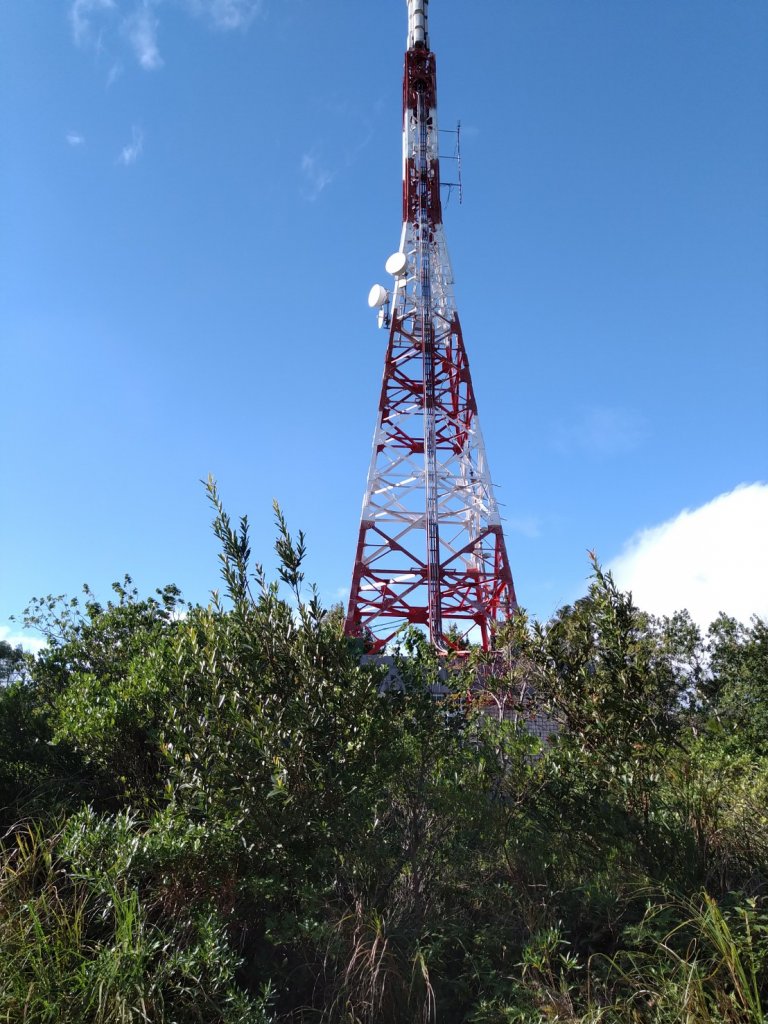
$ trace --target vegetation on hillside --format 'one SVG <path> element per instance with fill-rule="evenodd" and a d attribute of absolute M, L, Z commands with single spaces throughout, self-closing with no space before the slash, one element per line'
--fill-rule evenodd
<path fill-rule="evenodd" d="M 339 614 L 326 611 L 303 579 L 304 538 L 293 539 L 277 511 L 279 581 L 271 582 L 251 560 L 247 520 L 232 525 L 211 485 L 226 593 L 207 607 L 186 606 L 174 586 L 143 599 L 127 578 L 104 605 L 88 589 L 81 600 L 35 600 L 25 618 L 48 642 L 36 658 L 0 650 L 0 1021 L 61 1024 L 265 1024 L 273 1022 L 533 1024 L 551 1021 L 616 1024 L 761 1024 L 768 1004 L 768 625 L 720 617 L 703 637 L 685 613 L 659 621 L 639 610 L 595 561 L 588 595 L 541 626 L 519 615 L 500 632 L 496 660 L 472 652 L 444 700 L 429 695 L 439 666 L 418 632 L 400 638 L 402 690 L 380 691 L 380 669 L 361 666 L 359 645 L 343 638 Z M 543 745 L 518 721 L 501 720 L 466 692 L 478 673 L 513 706 L 521 684 L 563 724 L 555 740 Z"/>

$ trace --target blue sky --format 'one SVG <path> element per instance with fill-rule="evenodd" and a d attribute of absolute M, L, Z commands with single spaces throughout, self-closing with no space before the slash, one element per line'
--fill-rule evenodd
<path fill-rule="evenodd" d="M 307 573 L 330 603 L 348 589 L 386 341 L 365 303 L 400 235 L 400 81 L 407 20 L 404 0 L 5 0 L 0 7 L 0 293 L 2 496 L 0 507 L 0 635 L 19 633 L 8 621 L 34 594 L 77 592 L 84 581 L 106 597 L 112 580 L 129 571 L 143 591 L 175 581 L 191 600 L 205 601 L 218 580 L 216 549 L 200 478 L 214 473 L 231 514 L 249 513 L 256 556 L 271 565 L 273 496 L 310 543 Z M 653 605 L 695 603 L 694 584 L 729 611 L 767 614 L 768 486 L 768 4 L 760 0 L 492 0 L 473 18 L 462 0 L 432 0 L 430 20 L 443 129 L 462 121 L 465 203 L 450 202 L 445 216 L 458 300 L 492 472 L 507 519 L 507 540 L 520 601 L 542 618 L 583 591 L 590 547 Z M 671 535 L 678 565 L 658 544 Z"/>

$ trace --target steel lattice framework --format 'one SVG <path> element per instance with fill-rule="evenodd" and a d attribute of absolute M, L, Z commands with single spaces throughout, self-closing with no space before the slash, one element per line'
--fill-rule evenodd
<path fill-rule="evenodd" d="M 401 626 L 407 623 L 427 626 L 431 642 L 441 651 L 461 644 L 462 637 L 477 640 L 487 649 L 492 646 L 494 625 L 506 619 L 517 605 L 513 581 L 477 413 L 477 406 L 453 291 L 453 280 L 442 220 L 436 96 L 436 63 L 427 38 L 427 0 L 407 0 L 409 21 L 403 96 L 403 223 L 400 250 L 387 264 L 395 272 L 391 298 L 380 288 L 381 319 L 390 327 L 373 449 L 364 499 L 346 625 L 348 635 L 366 637 L 373 652 L 381 651 Z"/>

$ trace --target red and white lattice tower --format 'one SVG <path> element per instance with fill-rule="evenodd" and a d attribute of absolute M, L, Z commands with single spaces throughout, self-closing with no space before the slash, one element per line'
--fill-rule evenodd
<path fill-rule="evenodd" d="M 379 323 L 390 327 L 372 456 L 364 499 L 345 629 L 348 635 L 365 637 L 372 652 L 381 651 L 403 624 L 424 625 L 438 651 L 462 646 L 463 638 L 479 642 L 485 649 L 492 647 L 494 626 L 507 618 L 516 606 L 515 590 L 477 414 L 477 406 L 453 291 L 453 281 L 442 221 L 438 143 L 435 57 L 429 47 L 427 20 L 428 0 L 408 0 L 408 34 L 403 93 L 403 226 L 399 251 L 387 260 L 387 272 L 395 279 L 390 289 L 375 285 L 368 304 L 379 309 Z"/>

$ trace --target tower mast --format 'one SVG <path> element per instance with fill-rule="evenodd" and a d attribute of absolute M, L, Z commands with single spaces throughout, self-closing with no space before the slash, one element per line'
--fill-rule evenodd
<path fill-rule="evenodd" d="M 378 417 L 363 506 L 345 629 L 348 635 L 365 637 L 372 652 L 381 651 L 404 623 L 424 626 L 437 650 L 448 650 L 468 639 L 490 648 L 494 625 L 507 618 L 517 605 L 513 582 L 477 414 L 477 407 L 453 291 L 453 279 L 443 227 L 440 188 L 435 57 L 428 45 L 428 0 L 408 0 L 408 34 L 403 91 L 403 225 L 399 250 L 385 264 L 394 281 L 390 289 L 375 285 L 368 300 L 389 332 Z"/>

